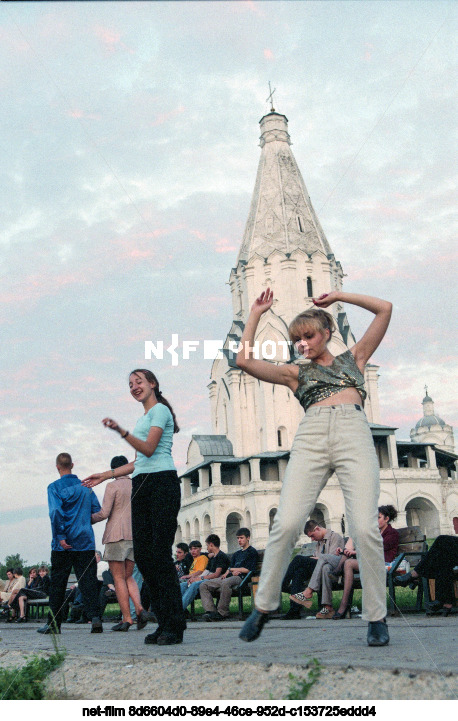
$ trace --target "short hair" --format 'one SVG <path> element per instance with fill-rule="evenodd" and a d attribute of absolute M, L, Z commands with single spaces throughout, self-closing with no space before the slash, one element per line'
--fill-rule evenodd
<path fill-rule="evenodd" d="M 128 464 L 128 460 L 125 456 L 121 455 L 120 456 L 116 456 L 111 459 L 110 466 L 112 470 L 113 470 L 122 466 Z"/>
<path fill-rule="evenodd" d="M 240 527 L 236 533 L 236 537 L 245 536 L 248 538 L 250 538 L 251 534 L 249 529 L 247 528 L 242 527 L 241 529 Z"/>
<path fill-rule="evenodd" d="M 98 556 L 102 557 L 102 553 L 98 550 L 95 550 L 95 555 L 100 555 Z"/>
<path fill-rule="evenodd" d="M 383 505 L 378 507 L 378 512 L 382 514 L 384 517 L 388 517 L 389 521 L 388 522 L 390 523 L 395 520 L 398 514 L 398 513 L 394 506 L 390 505 Z"/>
<path fill-rule="evenodd" d="M 191 542 L 189 545 L 189 548 L 202 548 L 202 545 L 200 541 L 196 540 L 192 541 Z"/>
<path fill-rule="evenodd" d="M 306 523 L 304 527 L 304 533 L 307 535 L 315 529 L 315 528 L 320 525 L 315 521 L 313 519 L 309 519 Z"/>
<path fill-rule="evenodd" d="M 183 542 L 179 542 L 181 543 L 176 544 L 176 548 L 179 549 L 181 549 L 184 553 L 188 553 L 189 551 L 189 545 Z"/>
<path fill-rule="evenodd" d="M 7 574 L 8 572 L 13 574 L 14 573 L 14 569 L 11 567 L 6 570 Z"/>
<path fill-rule="evenodd" d="M 47 571 L 45 572 L 49 573 L 49 568 L 45 565 L 41 565 L 38 570 L 39 572 L 42 571 Z"/>
<path fill-rule="evenodd" d="M 217 547 L 219 548 L 221 544 L 221 541 L 219 536 L 215 534 L 211 534 L 204 540 L 207 544 L 211 543 Z"/>
<path fill-rule="evenodd" d="M 329 340 L 335 331 L 336 327 L 334 319 L 332 315 L 322 309 L 316 308 L 312 308 L 297 315 L 290 324 L 288 330 L 290 339 L 294 344 L 299 340 L 304 328 L 311 326 L 323 334 L 327 329 L 329 332 Z"/>
<path fill-rule="evenodd" d="M 62 452 L 64 453 L 59 453 L 57 457 L 56 458 L 56 465 L 65 468 L 71 468 L 72 464 L 72 459 L 70 454 L 68 453 Z"/>
<path fill-rule="evenodd" d="M 13 574 L 23 575 L 23 569 L 20 567 L 15 567 L 13 570 Z"/>

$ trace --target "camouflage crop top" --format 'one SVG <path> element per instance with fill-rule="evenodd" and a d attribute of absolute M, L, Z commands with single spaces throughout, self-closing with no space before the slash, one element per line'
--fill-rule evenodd
<path fill-rule="evenodd" d="M 349 349 L 347 351 L 335 357 L 330 367 L 311 362 L 299 364 L 298 387 L 294 394 L 306 411 L 310 406 L 335 394 L 346 388 L 354 387 L 360 394 L 363 402 L 367 395 L 364 386 L 364 376 L 357 366 L 353 355 Z"/>

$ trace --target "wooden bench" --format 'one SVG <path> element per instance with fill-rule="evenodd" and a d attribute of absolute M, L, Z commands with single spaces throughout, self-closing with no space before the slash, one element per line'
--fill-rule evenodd
<path fill-rule="evenodd" d="M 262 564 L 264 554 L 264 550 L 257 550 L 258 554 L 258 562 L 256 571 L 248 573 L 243 579 L 240 585 L 234 588 L 230 597 L 238 599 L 238 616 L 239 620 L 243 620 L 243 599 L 250 596 L 252 600 L 252 608 L 254 608 L 254 600 Z M 195 611 L 195 598 L 190 605 L 190 611 L 191 619 L 194 620 L 196 616 Z M 217 589 L 212 590 L 212 596 L 216 598 L 219 594 Z M 233 554 L 227 554 L 231 561 Z"/>
<path fill-rule="evenodd" d="M 44 617 L 45 613 L 45 608 L 49 606 L 49 597 L 38 599 L 28 599 L 26 605 L 25 609 L 26 613 L 26 619 L 37 620 Z M 71 586 L 75 584 L 77 579 L 75 574 L 70 574 L 67 584 L 66 590 L 70 590 Z"/>

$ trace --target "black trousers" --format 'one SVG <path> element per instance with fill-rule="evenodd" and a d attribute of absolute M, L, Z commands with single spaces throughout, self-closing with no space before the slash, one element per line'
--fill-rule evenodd
<path fill-rule="evenodd" d="M 453 568 L 458 565 L 458 536 L 452 536 L 442 535 L 437 537 L 430 549 L 425 556 L 415 568 L 416 572 L 421 576 L 427 578 L 434 578 L 436 581 L 436 599 L 443 604 L 453 603 L 453 592 L 452 583 L 454 579 Z"/>
<path fill-rule="evenodd" d="M 287 593 L 294 594 L 304 590 L 307 586 L 308 582 L 310 579 L 317 563 L 317 559 L 310 557 L 296 555 L 289 565 L 282 583 L 282 591 Z M 295 608 L 297 608 L 297 604 L 294 604 Z"/>
<path fill-rule="evenodd" d="M 24 597 L 27 599 L 39 599 L 46 598 L 47 594 L 43 591 L 32 589 L 21 589 L 14 599 L 11 603 L 11 608 L 15 610 L 16 612 L 20 612 L 19 601 L 19 597 Z"/>
<path fill-rule="evenodd" d="M 57 626 L 61 625 L 62 621 L 66 619 L 69 606 L 64 604 L 68 579 L 73 566 L 78 582 L 78 587 L 83 597 L 84 606 L 90 618 L 100 616 L 98 594 L 97 569 L 94 549 L 86 551 L 51 551 L 51 581 L 49 597 L 50 612 L 48 616 L 48 622 L 51 622 L 54 616 Z"/>
<path fill-rule="evenodd" d="M 186 626 L 179 584 L 172 555 L 172 548 L 177 527 L 177 517 L 180 506 L 180 486 L 176 471 L 164 471 L 155 473 L 136 475 L 132 480 L 132 524 L 134 555 L 136 563 L 149 589 L 152 609 L 157 618 L 159 626 L 162 630 L 174 633 L 183 631 Z"/>

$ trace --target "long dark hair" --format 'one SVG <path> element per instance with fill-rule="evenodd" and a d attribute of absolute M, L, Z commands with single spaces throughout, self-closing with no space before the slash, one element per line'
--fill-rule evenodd
<path fill-rule="evenodd" d="M 159 382 L 154 374 L 150 370 L 142 368 L 138 368 L 133 370 L 129 375 L 135 374 L 142 373 L 147 381 L 155 384 L 154 389 L 157 401 L 161 403 L 167 407 L 171 412 L 174 424 L 174 433 L 178 433 L 180 429 L 177 422 L 175 414 L 171 405 L 163 396 L 160 390 L 159 386 Z"/>

